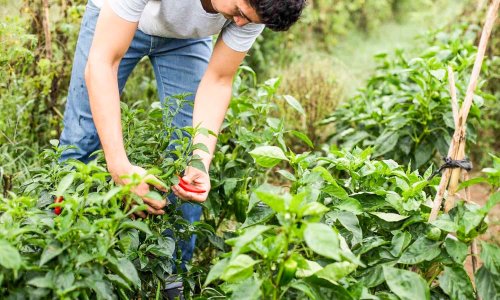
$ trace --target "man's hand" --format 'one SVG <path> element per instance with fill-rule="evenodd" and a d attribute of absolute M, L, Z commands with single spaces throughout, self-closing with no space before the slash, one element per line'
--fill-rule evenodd
<path fill-rule="evenodd" d="M 146 175 L 147 171 L 142 168 L 141 167 L 129 164 L 124 167 L 117 170 L 110 170 L 113 179 L 116 183 L 121 185 L 129 183 L 130 180 L 122 178 L 122 176 L 127 175 L 137 174 L 142 177 L 144 177 L 143 181 L 137 186 L 133 190 L 133 192 L 142 198 L 147 208 L 147 212 L 154 215 L 162 215 L 165 213 L 163 209 L 166 206 L 167 202 L 166 200 L 159 201 L 145 197 L 150 191 L 150 185 L 145 181 L 153 182 L 158 180 L 152 175 Z M 142 211 L 138 211 L 133 214 L 142 218 L 146 218 L 146 214 Z M 158 189 L 164 192 L 168 192 L 165 188 L 159 184 L 152 184 Z M 149 179 L 155 179 L 153 180 L 147 180 Z"/>
<path fill-rule="evenodd" d="M 202 190 L 205 192 L 201 193 L 190 192 L 185 190 L 178 185 L 172 186 L 173 191 L 176 196 L 184 200 L 199 202 L 204 202 L 207 198 L 211 187 L 210 183 L 210 179 L 209 175 L 204 172 L 193 167 L 188 167 L 184 176 L 182 179 L 192 186 L 198 190 Z"/>

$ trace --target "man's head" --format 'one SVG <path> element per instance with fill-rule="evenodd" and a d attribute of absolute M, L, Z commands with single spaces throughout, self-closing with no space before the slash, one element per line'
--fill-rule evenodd
<path fill-rule="evenodd" d="M 273 31 L 284 31 L 289 29 L 299 18 L 307 0 L 211 0 L 211 3 L 214 10 L 222 14 L 227 18 L 233 20 L 238 26 L 242 26 L 248 23 L 259 23 L 264 24 Z"/>
<path fill-rule="evenodd" d="M 260 19 L 261 23 L 267 25 L 265 26 L 274 31 L 286 31 L 298 20 L 306 4 L 306 0 L 247 0 L 249 3 L 255 10 Z"/>

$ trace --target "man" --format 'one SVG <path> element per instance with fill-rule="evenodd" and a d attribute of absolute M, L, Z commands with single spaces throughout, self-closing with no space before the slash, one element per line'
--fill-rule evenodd
<path fill-rule="evenodd" d="M 91 159 L 90 154 L 102 146 L 109 171 L 117 184 L 124 184 L 122 176 L 135 173 L 146 174 L 144 169 L 131 163 L 125 153 L 120 118 L 120 94 L 130 73 L 138 62 L 146 55 L 150 58 L 156 77 L 160 101 L 177 94 L 193 93 L 189 100 L 194 102 L 194 109 L 187 104 L 174 119 L 174 126 L 182 127 L 194 124 L 218 133 L 231 97 L 232 80 L 240 64 L 253 43 L 265 26 L 277 31 L 286 30 L 297 21 L 305 4 L 305 0 L 96 0 L 90 0 L 83 18 L 76 50 L 64 120 L 64 128 L 61 138 L 61 145 L 74 145 L 78 147 L 64 152 L 62 159 L 74 158 L 86 162 Z M 177 185 L 171 188 L 180 199 L 202 202 L 206 200 L 210 187 L 209 175 L 194 168 L 188 168 L 182 179 L 207 192 L 200 194 L 185 191 Z M 208 171 L 216 143 L 216 137 L 194 136 L 194 143 L 204 143 L 211 153 L 197 152 Z M 190 223 L 200 219 L 202 207 L 185 203 L 182 208 L 184 216 Z M 162 214 L 166 202 L 143 198 L 150 214 Z M 194 237 L 187 248 L 183 250 L 183 260 L 191 259 L 194 243 Z M 149 192 L 149 185 L 143 182 L 134 192 L 143 197 Z M 213 49 L 211 37 L 219 33 L 219 37 Z M 138 217 L 146 217 L 145 212 L 139 212 Z"/>

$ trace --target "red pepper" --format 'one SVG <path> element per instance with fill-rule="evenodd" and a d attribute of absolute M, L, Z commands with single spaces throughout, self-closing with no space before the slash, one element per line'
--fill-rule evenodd
<path fill-rule="evenodd" d="M 54 208 L 54 212 L 56 215 L 60 215 L 62 208 L 59 206 Z M 55 199 L 54 203 L 62 203 L 64 199 L 63 196 L 59 196 Z"/>
<path fill-rule="evenodd" d="M 194 193 L 202 194 L 206 192 L 206 190 L 200 189 L 199 189 L 185 181 L 184 179 L 179 176 L 178 175 L 179 182 L 179 186 L 186 191 Z"/>

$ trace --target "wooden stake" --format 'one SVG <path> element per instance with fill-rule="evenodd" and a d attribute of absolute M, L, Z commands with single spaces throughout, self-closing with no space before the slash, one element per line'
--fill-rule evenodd
<path fill-rule="evenodd" d="M 455 127 L 456 129 L 458 126 L 459 112 L 457 96 L 456 91 L 456 87 L 454 78 L 454 74 L 453 70 L 451 66 L 448 66 L 448 76 L 450 93 L 451 97 L 452 111 Z"/>
<path fill-rule="evenodd" d="M 448 154 L 451 159 L 455 160 L 463 158 L 465 151 L 465 127 L 467 118 L 469 113 L 480 72 L 487 45 L 498 11 L 500 4 L 500 0 L 494 0 L 489 9 L 483 29 L 476 58 L 466 94 L 464 102 L 459 113 L 458 124 L 455 130 Z M 454 206 L 454 196 L 460 175 L 460 170 L 453 170 L 458 172 L 458 175 L 454 175 L 450 176 L 450 173 L 457 174 L 456 172 L 450 172 L 448 168 L 444 173 L 439 186 L 429 219 L 430 222 L 436 219 L 442 203 L 444 193 L 449 183 L 451 188 L 449 191 L 449 197 L 450 201 L 445 206 L 447 211 Z"/>

